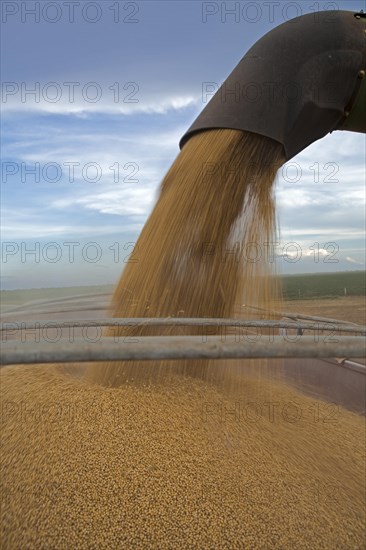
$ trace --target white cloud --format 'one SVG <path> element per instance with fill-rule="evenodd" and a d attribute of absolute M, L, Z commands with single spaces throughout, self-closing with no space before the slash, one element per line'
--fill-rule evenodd
<path fill-rule="evenodd" d="M 320 227 L 314 227 L 310 229 L 302 228 L 301 229 L 294 227 L 291 228 L 281 227 L 281 236 L 286 236 L 290 238 L 319 237 L 331 238 L 337 236 L 337 239 L 361 238 L 364 237 L 364 231 L 362 228 L 358 229 L 343 226 L 341 232 L 339 227 L 328 228 Z"/>
<path fill-rule="evenodd" d="M 101 213 L 129 216 L 140 216 L 145 217 L 152 207 L 155 197 L 154 190 L 145 186 L 144 188 L 114 189 L 104 190 L 100 192 L 89 193 L 77 198 L 64 198 L 51 202 L 51 208 L 66 209 L 72 206 L 78 205 L 85 208 L 97 211 Z"/>
<path fill-rule="evenodd" d="M 146 114 L 166 114 L 171 111 L 176 111 L 185 109 L 189 107 L 201 105 L 202 101 L 200 96 L 196 97 L 192 95 L 181 96 L 155 97 L 153 96 L 141 98 L 136 98 L 136 102 L 110 102 L 110 95 L 106 98 L 101 97 L 101 100 L 94 102 L 86 101 L 80 98 L 73 102 L 62 100 L 55 102 L 45 101 L 44 98 L 36 101 L 29 99 L 26 102 L 21 100 L 21 97 L 11 97 L 4 102 L 2 106 L 3 112 L 37 113 L 60 115 L 73 115 L 84 118 L 91 114 L 99 114 L 132 115 L 141 113 Z"/>
<path fill-rule="evenodd" d="M 111 224 L 96 227 L 95 225 L 59 224 L 53 224 L 45 220 L 35 223 L 28 219 L 19 217 L 7 223 L 2 227 L 3 239 L 4 245 L 10 242 L 22 240 L 50 238 L 58 239 L 69 236 L 74 238 L 87 237 L 91 235 L 116 235 L 116 226 Z M 137 235 L 141 230 L 144 223 L 136 222 L 130 222 L 123 225 L 123 233 L 131 232 Z"/>
<path fill-rule="evenodd" d="M 356 260 L 351 257 L 347 256 L 346 259 L 348 262 L 359 265 L 364 265 L 364 263 L 362 262 L 360 262 Z"/>

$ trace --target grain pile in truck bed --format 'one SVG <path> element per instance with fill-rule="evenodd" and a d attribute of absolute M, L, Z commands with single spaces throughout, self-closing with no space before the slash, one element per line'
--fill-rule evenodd
<path fill-rule="evenodd" d="M 343 409 L 307 398 L 287 387 L 261 378 L 246 378 L 238 394 L 224 393 L 200 380 L 177 377 L 168 384 L 135 387 L 127 385 L 110 389 L 78 380 L 52 366 L 14 366 L 1 369 L 2 435 L 1 472 L 2 498 L 1 537 L 3 549 L 27 548 L 88 549 L 93 548 L 166 549 L 177 548 L 330 549 L 364 549 L 365 517 L 365 442 L 364 419 Z"/>

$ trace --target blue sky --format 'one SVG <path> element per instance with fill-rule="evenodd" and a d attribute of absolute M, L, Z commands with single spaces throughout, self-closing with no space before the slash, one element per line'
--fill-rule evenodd
<path fill-rule="evenodd" d="M 296 16 L 320 9 L 344 9 L 357 11 L 366 7 L 363 1 L 316 2 L 258 2 L 145 1 L 129 2 L 104 0 L 97 2 L 44 2 L 2 2 L 2 170 L 1 187 L 2 209 L 2 285 L 3 289 L 115 283 L 156 199 L 159 183 L 179 152 L 179 139 L 205 105 L 202 92 L 204 82 L 221 84 L 251 45 L 272 28 Z M 279 269 L 288 273 L 365 269 L 365 135 L 336 132 L 312 145 L 288 163 L 279 174 L 276 190 L 281 241 L 277 250 Z"/>

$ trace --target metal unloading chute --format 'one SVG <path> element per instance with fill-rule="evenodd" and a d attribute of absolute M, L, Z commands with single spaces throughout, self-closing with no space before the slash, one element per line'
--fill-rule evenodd
<path fill-rule="evenodd" d="M 336 130 L 344 130 L 366 133 L 366 14 L 347 11 L 325 11 L 304 15 L 282 24 L 263 36 L 245 55 L 181 139 L 180 144 L 181 149 L 192 135 L 202 131 L 217 128 L 236 129 L 260 134 L 283 144 L 287 161 L 315 141 Z"/>

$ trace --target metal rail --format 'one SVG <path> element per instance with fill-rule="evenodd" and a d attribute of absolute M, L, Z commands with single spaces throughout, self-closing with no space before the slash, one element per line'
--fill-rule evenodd
<path fill-rule="evenodd" d="M 314 342 L 314 336 L 298 336 L 295 341 L 291 342 L 280 336 L 261 336 L 259 341 L 249 341 L 247 337 L 243 342 L 243 336 L 231 335 L 224 338 L 217 336 L 208 337 L 196 336 L 161 336 L 139 337 L 102 337 L 94 342 L 88 342 L 81 338 L 68 342 L 63 341 L 34 343 L 14 341 L 3 344 L 0 364 L 5 365 L 15 364 L 84 362 L 97 361 L 150 360 L 206 359 L 278 358 L 288 358 L 361 357 L 365 355 L 366 345 L 366 338 L 358 337 L 339 337 L 324 341 Z"/>
<path fill-rule="evenodd" d="M 355 325 L 346 323 L 342 324 L 333 324 L 333 321 L 319 321 L 315 323 L 305 323 L 289 321 L 251 320 L 235 319 L 213 318 L 180 318 L 169 317 L 165 318 L 102 318 L 95 321 L 82 319 L 48 320 L 31 322 L 17 321 L 11 321 L 0 323 L 0 331 L 4 332 L 8 331 L 13 332 L 32 330 L 54 329 L 65 328 L 110 327 L 155 326 L 199 326 L 203 328 L 209 327 L 260 328 L 269 328 L 276 329 L 280 328 L 291 329 L 299 329 L 317 331 L 348 332 L 362 335 L 366 335 L 366 326 Z M 7 339 L 3 337 L 3 341 Z"/>

